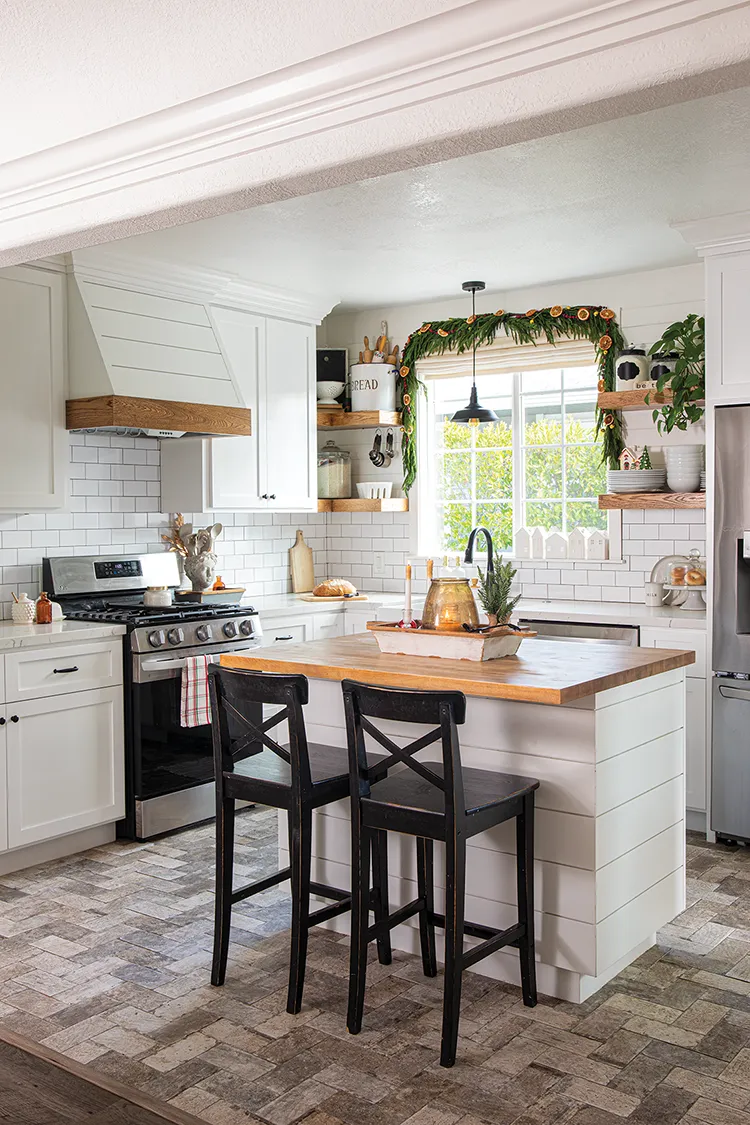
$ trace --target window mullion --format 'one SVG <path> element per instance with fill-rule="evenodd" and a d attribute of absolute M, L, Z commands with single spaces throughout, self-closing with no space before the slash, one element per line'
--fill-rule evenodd
<path fill-rule="evenodd" d="M 524 471 L 523 434 L 523 407 L 521 391 L 521 373 L 514 373 L 512 385 L 512 496 L 513 528 L 514 532 L 526 524 L 525 491 L 523 475 Z"/>

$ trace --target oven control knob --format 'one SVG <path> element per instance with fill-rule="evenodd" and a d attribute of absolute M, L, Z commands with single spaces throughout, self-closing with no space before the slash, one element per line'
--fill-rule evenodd
<path fill-rule="evenodd" d="M 165 641 L 165 636 L 163 630 L 158 630 L 148 634 L 148 642 L 151 647 L 158 648 L 164 645 Z"/>
<path fill-rule="evenodd" d="M 223 632 L 226 637 L 231 639 L 237 636 L 238 632 L 237 622 L 233 621 L 228 621 L 223 627 Z"/>
<path fill-rule="evenodd" d="M 204 643 L 212 639 L 212 633 L 211 626 L 208 624 L 202 624 L 196 630 L 196 639 L 200 642 Z"/>
<path fill-rule="evenodd" d="M 243 636 L 248 636 L 252 635 L 253 631 L 253 622 L 250 618 L 242 620 L 239 626 L 240 632 Z"/>
<path fill-rule="evenodd" d="M 168 631 L 167 638 L 171 645 L 179 645 L 184 639 L 184 634 L 182 629 L 178 628 L 173 628 Z"/>

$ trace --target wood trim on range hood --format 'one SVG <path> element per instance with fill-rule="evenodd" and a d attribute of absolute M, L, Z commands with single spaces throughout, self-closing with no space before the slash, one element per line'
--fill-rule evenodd
<path fill-rule="evenodd" d="M 245 408 L 111 395 L 70 400 L 66 401 L 66 429 L 124 428 L 131 429 L 168 430 L 227 436 L 251 436 L 251 411 Z"/>

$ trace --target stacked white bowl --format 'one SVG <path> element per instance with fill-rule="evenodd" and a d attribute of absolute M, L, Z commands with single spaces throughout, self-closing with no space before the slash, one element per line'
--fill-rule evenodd
<path fill-rule="evenodd" d="M 703 468 L 703 445 L 681 445 L 665 448 L 665 454 L 667 469 L 667 482 L 669 489 L 675 492 L 687 493 L 698 492 Z"/>

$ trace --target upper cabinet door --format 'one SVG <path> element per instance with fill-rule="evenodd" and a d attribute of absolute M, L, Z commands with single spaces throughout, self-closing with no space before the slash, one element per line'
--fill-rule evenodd
<path fill-rule="evenodd" d="M 65 504 L 67 453 L 68 443 L 65 428 L 65 377 L 64 276 L 52 272 L 24 266 L 0 271 L 0 339 L 2 343 L 2 409 L 0 413 L 0 510 L 22 512 L 54 509 Z"/>
<path fill-rule="evenodd" d="M 706 257 L 706 380 L 707 398 L 711 401 L 743 403 L 750 403 L 750 365 L 748 358 L 745 323 L 747 318 L 747 308 L 750 301 L 750 250 L 723 255 Z"/>
<path fill-rule="evenodd" d="M 261 492 L 268 492 L 268 507 L 275 510 L 317 510 L 316 441 L 315 329 L 310 325 L 278 320 L 270 318 L 266 322 L 266 358 L 264 388 L 262 397 L 263 417 L 260 430 L 267 478 Z"/>
<path fill-rule="evenodd" d="M 265 491 L 265 468 L 261 461 L 262 442 L 258 438 L 259 427 L 262 423 L 261 388 L 266 348 L 266 323 L 264 318 L 238 310 L 213 306 L 211 313 L 224 354 L 241 401 L 251 412 L 252 436 L 246 437 L 212 439 L 210 443 L 210 505 L 212 510 L 264 509 L 268 506 L 260 493 Z"/>

